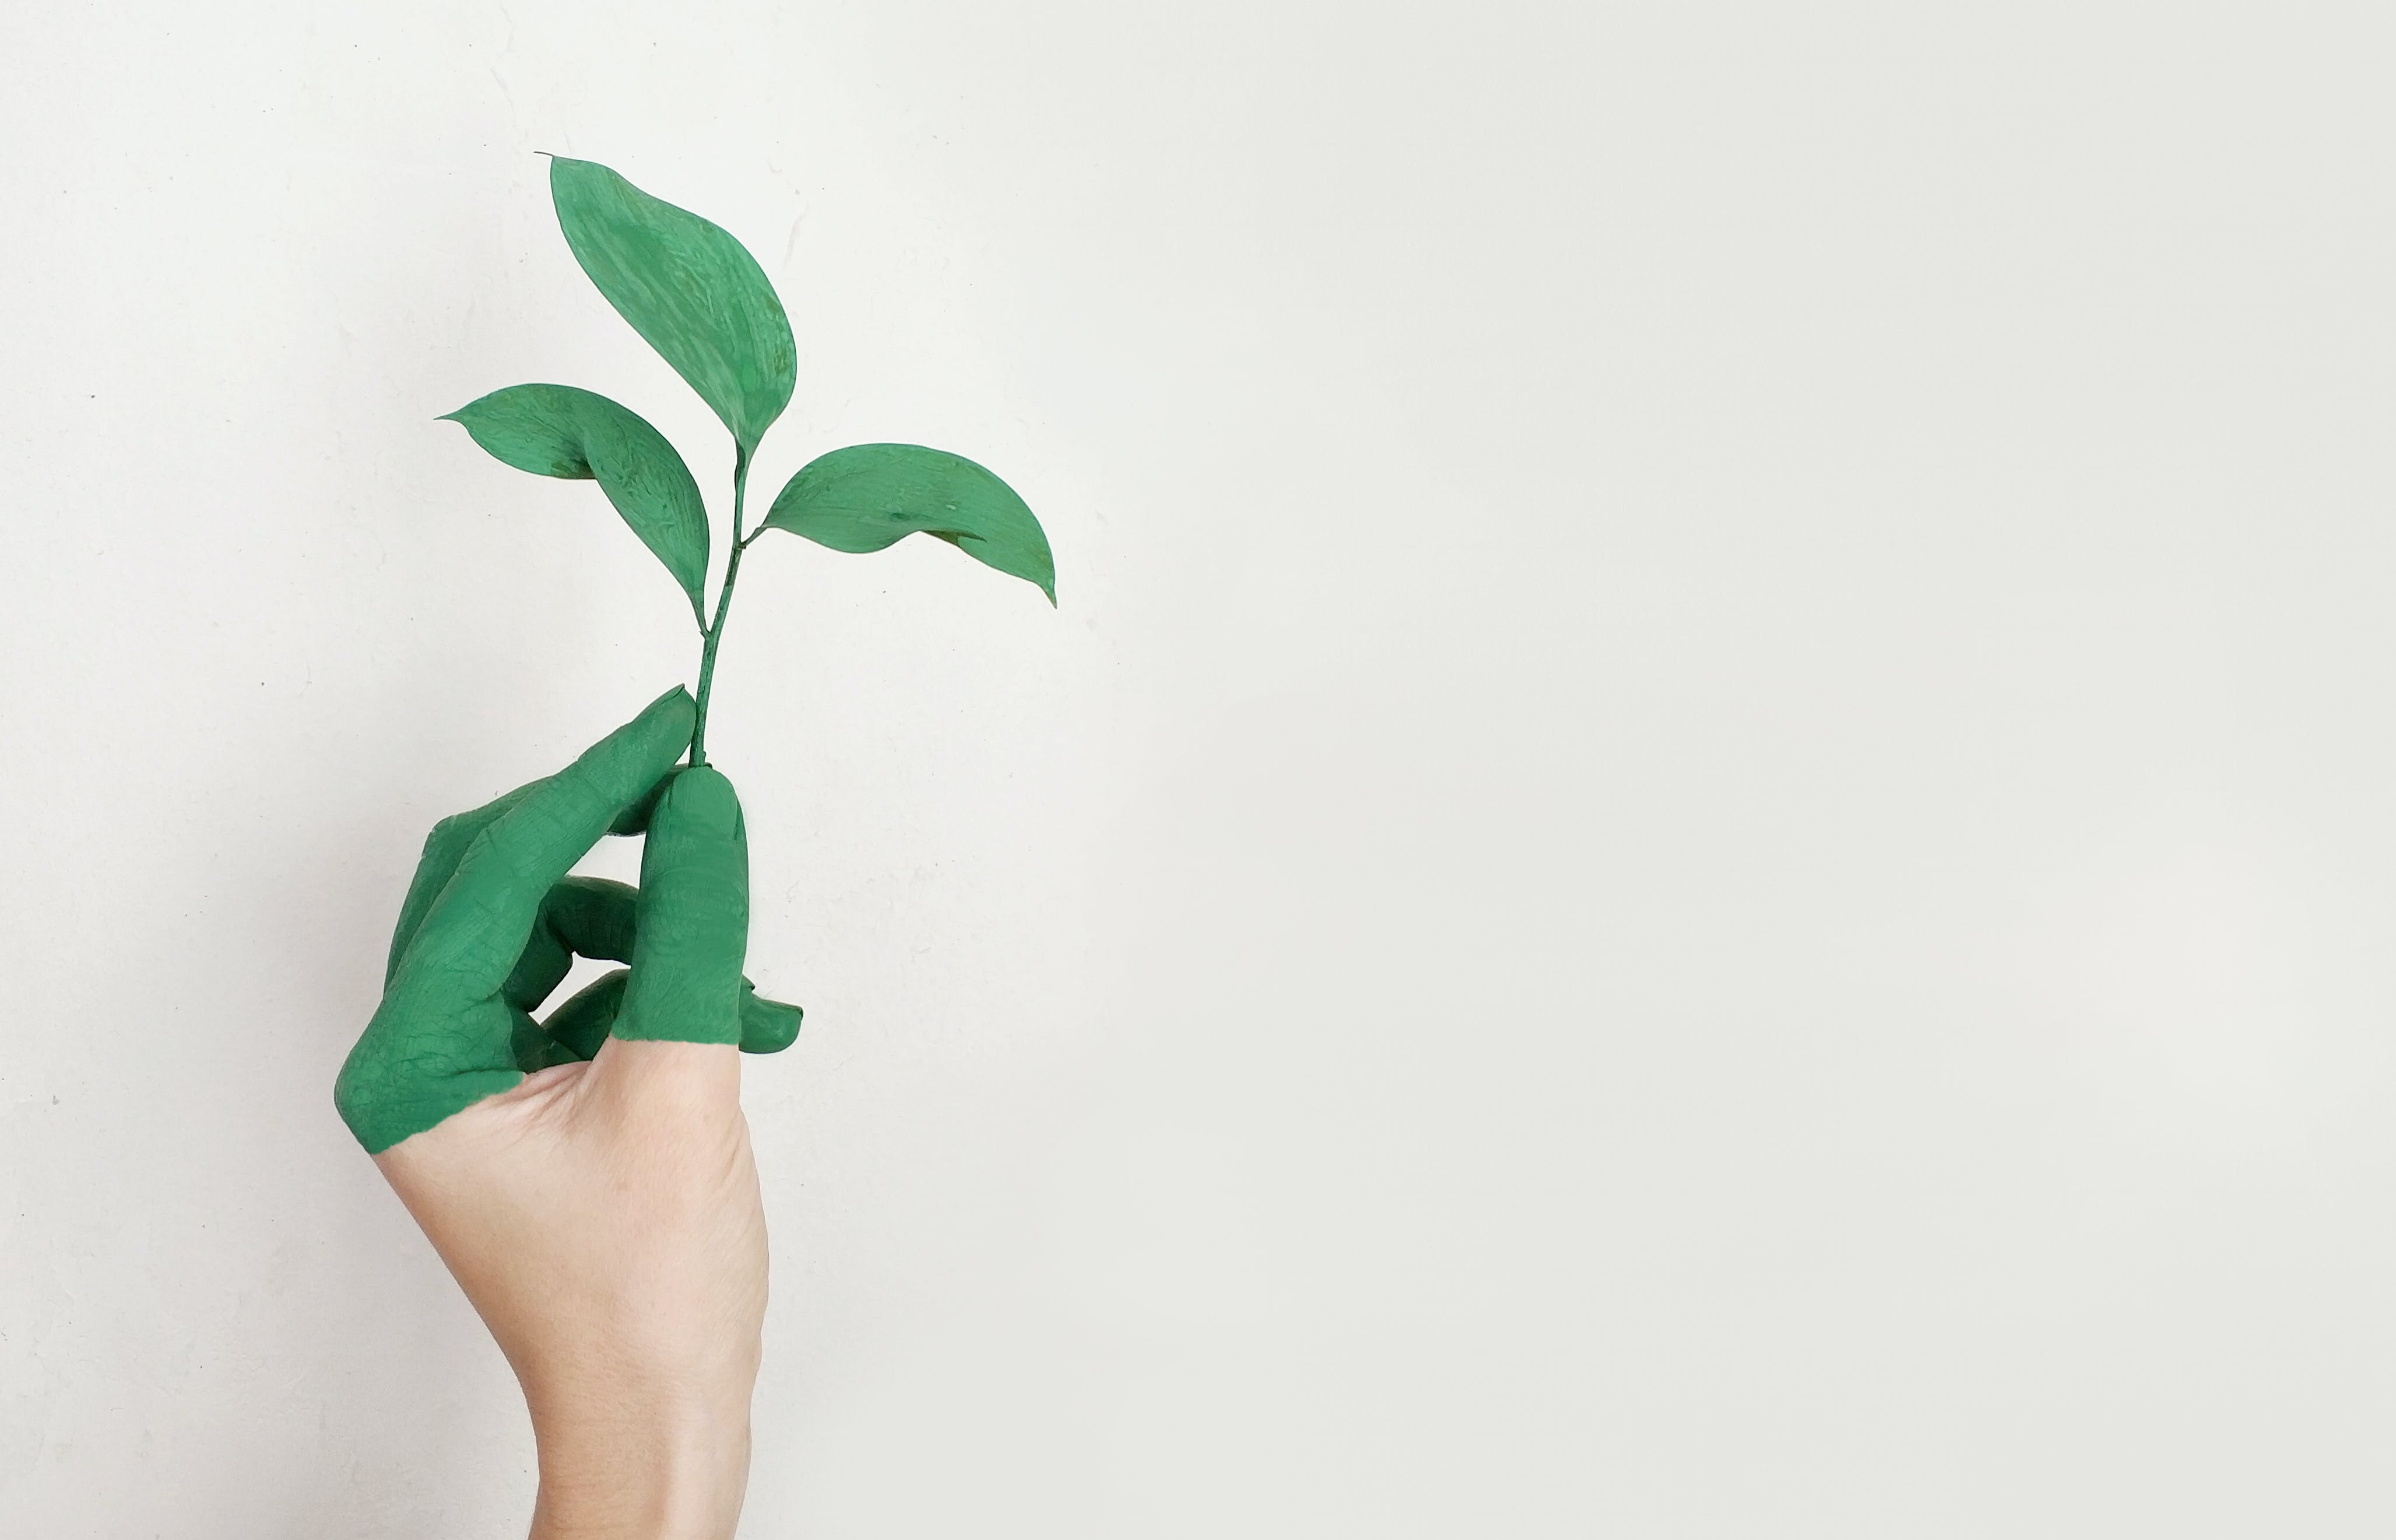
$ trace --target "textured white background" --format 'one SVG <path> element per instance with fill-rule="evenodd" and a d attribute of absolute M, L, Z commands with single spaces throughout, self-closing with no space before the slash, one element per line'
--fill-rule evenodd
<path fill-rule="evenodd" d="M 0 1531 L 29 1537 L 509 1536 L 528 1513 L 530 1443 L 505 1365 L 328 1106 L 333 1070 L 373 1003 L 388 924 L 427 825 L 558 764 L 693 667 L 681 600 L 592 488 L 508 471 L 434 414 L 524 379 L 601 389 L 657 419 L 721 494 L 721 430 L 581 279 L 552 224 L 537 149 L 596 157 L 741 235 L 790 304 L 803 372 L 758 483 L 842 442 L 917 439 L 995 466 L 1040 510 L 1058 551 L 1063 610 L 925 540 L 871 559 L 761 544 L 729 632 L 713 746 L 747 797 L 757 894 L 752 971 L 810 1012 L 797 1048 L 749 1074 L 776 1257 L 748 1535 L 765 1537 L 2386 1536 L 2396 1422 L 2396 282 L 2394 30 L 2379 6 L 981 4 L 160 4 L 11 6 L 0 24 Z"/>

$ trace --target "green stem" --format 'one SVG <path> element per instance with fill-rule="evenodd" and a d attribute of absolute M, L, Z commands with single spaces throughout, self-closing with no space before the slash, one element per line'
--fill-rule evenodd
<path fill-rule="evenodd" d="M 717 650 L 746 542 L 743 537 L 745 485 L 749 462 L 746 447 L 738 449 L 734 475 L 733 540 L 712 621 L 703 629 L 703 644 L 696 697 L 696 717 L 690 748 L 690 764 L 695 767 L 707 764 L 704 744 L 708 712 Z"/>

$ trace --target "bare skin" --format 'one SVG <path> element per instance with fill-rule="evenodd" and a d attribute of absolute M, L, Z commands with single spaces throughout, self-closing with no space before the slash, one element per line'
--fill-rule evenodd
<path fill-rule="evenodd" d="M 337 1079 L 334 1103 L 453 1273 L 517 1374 L 532 1417 L 540 1465 L 532 1540 L 722 1540 L 737 1526 L 750 1458 L 750 1414 L 767 1289 L 767 1244 L 752 1148 L 739 1100 L 740 1051 L 776 1052 L 796 1035 L 798 1010 L 756 997 L 741 975 L 747 927 L 747 853 L 738 795 L 714 768 L 674 768 L 693 728 L 693 703 L 675 689 L 556 774 L 435 826 L 400 914 L 381 1002 Z M 645 835 L 640 888 L 569 876 L 571 869 L 610 830 Z M 531 1016 L 568 976 L 571 953 L 630 962 L 536 1020 Z"/>
<path fill-rule="evenodd" d="M 750 1414 L 768 1282 L 765 1232 L 747 1123 L 739 1104 L 739 1054 L 732 1045 L 609 1039 L 592 1060 L 551 1067 L 377 1155 L 377 1163 L 463 1288 L 517 1374 L 529 1406 L 539 1448 L 539 1485 L 531 1540 L 716 1540 L 735 1533 L 750 1460 Z"/>

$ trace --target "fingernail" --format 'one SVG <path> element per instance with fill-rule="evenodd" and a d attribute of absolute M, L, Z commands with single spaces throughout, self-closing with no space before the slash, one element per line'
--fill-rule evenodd
<path fill-rule="evenodd" d="M 683 685 L 677 684 L 658 697 L 646 708 L 643 714 L 658 710 L 678 697 L 688 699 L 687 690 Z M 694 710 L 696 702 L 692 702 Z"/>
<path fill-rule="evenodd" d="M 732 839 L 739 831 L 740 813 L 738 798 L 727 779 L 711 767 L 699 767 L 677 774 L 665 794 L 674 820 L 686 826 L 691 832 L 716 839 Z"/>

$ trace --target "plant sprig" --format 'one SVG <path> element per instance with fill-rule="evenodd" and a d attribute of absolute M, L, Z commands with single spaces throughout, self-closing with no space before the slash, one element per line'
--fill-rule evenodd
<path fill-rule="evenodd" d="M 710 696 L 718 650 L 744 551 L 768 529 L 787 530 L 836 551 L 872 553 L 919 531 L 947 541 L 988 566 L 1034 583 L 1056 604 L 1054 560 L 1043 529 L 1022 499 L 998 476 L 964 457 L 911 444 L 867 444 L 833 450 L 807 463 L 786 483 L 753 532 L 744 527 L 747 475 L 760 440 L 788 405 L 795 384 L 795 346 L 786 315 L 766 274 L 739 240 L 709 220 L 646 193 L 609 168 L 592 162 L 552 156 L 550 187 L 569 249 L 606 299 L 716 413 L 735 440 L 731 545 L 711 617 L 702 596 L 712 538 L 699 484 L 673 445 L 645 418 L 606 397 L 569 386 L 530 383 L 495 392 L 448 414 L 494 457 L 521 470 L 561 478 L 595 480 L 612 506 L 686 591 L 702 641 L 689 763 L 703 765 Z"/>

